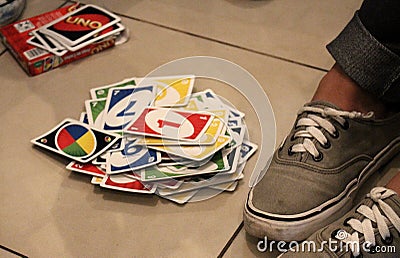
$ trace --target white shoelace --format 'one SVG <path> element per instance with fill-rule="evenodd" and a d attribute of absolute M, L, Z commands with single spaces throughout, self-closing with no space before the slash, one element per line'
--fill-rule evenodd
<path fill-rule="evenodd" d="M 347 224 L 355 230 L 353 234 L 347 233 L 347 237 L 343 241 L 344 243 L 348 243 L 354 257 L 360 256 L 360 241 L 359 234 L 364 235 L 364 241 L 371 247 L 376 245 L 374 230 L 372 222 L 376 223 L 378 231 L 383 240 L 388 239 L 391 237 L 388 225 L 392 224 L 399 233 L 400 231 L 400 218 L 387 203 L 386 204 L 383 200 L 397 193 L 384 187 L 376 187 L 371 190 L 371 192 L 366 196 L 372 199 L 374 203 L 371 208 L 365 205 L 362 205 L 355 211 L 364 216 L 363 221 L 353 218 L 347 221 Z"/>
<path fill-rule="evenodd" d="M 369 113 L 365 115 L 359 112 L 354 111 L 350 112 L 346 111 L 341 111 L 331 108 L 325 108 L 311 107 L 305 106 L 299 110 L 298 114 L 305 112 L 311 112 L 307 116 L 299 119 L 295 127 L 305 126 L 305 129 L 298 131 L 293 135 L 294 139 L 299 138 L 304 138 L 303 142 L 295 144 L 291 147 L 290 151 L 293 153 L 304 153 L 309 152 L 314 158 L 314 159 L 320 156 L 320 154 L 315 144 L 312 140 L 315 139 L 323 146 L 327 146 L 328 140 L 321 130 L 322 129 L 326 130 L 330 135 L 334 136 L 337 132 L 335 127 L 328 119 L 330 118 L 338 122 L 342 126 L 344 126 L 346 122 L 346 118 L 368 117 L 372 117 L 373 113 Z"/>

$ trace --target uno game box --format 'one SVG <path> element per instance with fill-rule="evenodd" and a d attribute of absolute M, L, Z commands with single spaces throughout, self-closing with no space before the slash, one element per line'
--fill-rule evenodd
<path fill-rule="evenodd" d="M 113 14 L 94 6 L 84 6 L 77 4 L 73 4 L 37 16 L 22 20 L 16 22 L 0 28 L 0 36 L 4 44 L 10 51 L 18 62 L 29 75 L 34 76 L 43 73 L 85 57 L 98 53 L 115 45 L 116 35 L 124 28 L 118 21 Z M 99 22 L 94 22 L 93 17 L 101 17 L 104 21 L 104 15 L 115 23 L 108 22 L 104 28 L 99 29 Z M 64 42 L 71 37 L 78 43 L 73 45 Z M 49 31 L 54 34 L 46 34 Z M 96 12 L 93 16 L 91 12 Z M 65 22 L 72 21 L 68 24 Z"/>

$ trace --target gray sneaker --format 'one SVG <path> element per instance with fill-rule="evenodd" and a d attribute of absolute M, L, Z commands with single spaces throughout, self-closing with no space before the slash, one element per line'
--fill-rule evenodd
<path fill-rule="evenodd" d="M 400 231 L 400 199 L 394 191 L 381 187 L 375 187 L 366 197 L 357 208 L 355 208 L 345 216 L 328 226 L 316 232 L 305 241 L 292 248 L 291 252 L 285 253 L 278 257 L 284 258 L 329 257 L 365 257 L 382 258 L 399 257 L 400 245 L 400 239 L 399 235 Z"/>
<path fill-rule="evenodd" d="M 270 166 L 264 176 L 257 185 L 250 190 L 244 209 L 244 224 L 247 232 L 255 237 L 288 241 L 305 239 L 317 230 L 327 225 L 341 217 L 353 207 L 353 202 L 357 191 L 370 175 L 375 172 L 395 155 L 400 149 L 400 113 L 386 119 L 379 120 L 374 118 L 372 113 L 367 114 L 343 111 L 328 103 L 322 102 L 313 102 L 306 105 L 300 110 L 294 127 L 286 139 L 275 152 Z"/>

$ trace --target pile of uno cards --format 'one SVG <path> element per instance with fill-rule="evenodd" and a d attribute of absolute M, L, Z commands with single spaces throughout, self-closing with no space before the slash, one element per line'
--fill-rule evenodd
<path fill-rule="evenodd" d="M 122 191 L 149 194 L 156 193 L 162 197 L 181 204 L 203 198 L 208 194 L 220 191 L 234 191 L 239 180 L 243 178 L 243 171 L 246 161 L 257 150 L 257 145 L 247 140 L 247 130 L 244 120 L 244 114 L 228 104 L 211 90 L 192 93 L 195 80 L 194 75 L 182 75 L 178 76 L 135 78 L 126 79 L 120 82 L 95 88 L 90 90 L 91 99 L 84 102 L 86 111 L 81 114 L 80 120 L 66 119 L 46 133 L 32 140 L 32 143 L 74 160 L 66 166 L 68 170 L 93 176 L 91 182 L 102 187 Z"/>
<path fill-rule="evenodd" d="M 31 32 L 32 37 L 27 40 L 28 44 L 35 46 L 54 54 L 61 57 L 69 51 L 74 52 L 93 43 L 109 37 L 122 35 L 125 28 L 120 22 L 122 20 L 118 16 L 97 6 L 88 4 L 78 7 L 74 10 L 55 20 L 54 20 Z"/>

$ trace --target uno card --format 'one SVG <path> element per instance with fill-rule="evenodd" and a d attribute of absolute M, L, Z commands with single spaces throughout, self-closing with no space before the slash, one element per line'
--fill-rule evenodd
<path fill-rule="evenodd" d="M 96 100 L 89 100 L 85 101 L 85 105 L 87 112 L 87 118 L 89 125 L 90 125 L 96 128 L 101 129 L 102 125 L 102 120 L 104 112 L 106 101 L 106 99 L 98 99 Z M 121 138 L 108 150 L 111 152 L 115 151 L 119 151 L 123 149 L 124 141 L 123 143 L 122 138 Z"/>
<path fill-rule="evenodd" d="M 107 28 L 117 23 L 121 20 L 118 16 L 99 7 L 92 5 L 86 5 L 73 11 L 41 27 L 39 31 L 56 39 L 65 45 L 72 46 L 76 45 Z"/>
<path fill-rule="evenodd" d="M 118 23 L 117 23 L 103 30 L 86 40 L 79 44 L 73 46 L 65 45 L 65 46 L 68 50 L 73 52 L 78 50 L 94 42 L 99 41 L 107 37 L 115 35 L 124 30 L 125 30 L 125 28 L 122 24 Z"/>
<path fill-rule="evenodd" d="M 181 165 L 185 165 L 190 164 L 194 161 L 187 159 L 183 159 L 180 157 L 176 158 L 178 159 L 162 160 L 162 162 L 157 165 L 160 166 L 168 166 Z M 163 152 L 162 154 L 164 154 Z"/>
<path fill-rule="evenodd" d="M 90 175 L 103 178 L 106 173 L 99 167 L 95 165 L 88 163 L 80 163 L 73 161 L 72 161 L 65 167 L 69 170 L 73 171 Z"/>
<path fill-rule="evenodd" d="M 197 194 L 198 190 L 193 190 L 195 191 L 190 191 L 181 193 L 173 194 L 167 196 L 163 196 L 163 198 L 164 198 L 179 204 L 184 204 L 188 202 L 191 198 Z"/>
<path fill-rule="evenodd" d="M 224 126 L 223 122 L 219 119 L 214 117 L 213 121 L 202 136 L 200 137 L 198 141 L 194 143 L 192 142 L 169 140 L 161 138 L 153 137 L 149 136 L 143 137 L 138 139 L 138 144 L 151 145 L 157 146 L 158 145 L 164 145 L 162 146 L 171 145 L 191 145 L 195 144 L 202 145 L 211 145 L 215 143 L 218 137 L 221 133 L 223 130 Z"/>
<path fill-rule="evenodd" d="M 139 85 L 153 85 L 157 88 L 157 92 L 155 100 L 154 106 L 161 107 L 178 107 L 187 105 L 191 95 L 195 79 L 194 75 L 183 75 L 181 76 L 174 76 L 156 77 L 152 77 L 138 78 L 139 82 L 138 86 Z"/>
<path fill-rule="evenodd" d="M 208 110 L 206 111 L 215 115 L 215 117 L 216 117 L 220 119 L 225 123 L 227 123 L 228 122 L 229 114 L 228 110 L 222 109 L 218 110 Z"/>
<path fill-rule="evenodd" d="M 237 172 L 238 165 L 240 157 L 240 153 L 241 149 L 240 147 L 243 141 L 244 135 L 244 131 L 245 131 L 243 127 L 238 127 L 236 128 L 231 128 L 231 132 L 233 140 L 234 141 L 236 142 L 235 146 L 233 146 L 229 148 L 223 150 L 223 152 L 228 153 L 228 162 L 230 167 L 230 171 L 225 171 L 224 173 L 228 174 Z"/>
<path fill-rule="evenodd" d="M 27 40 L 27 43 L 34 46 L 38 47 L 47 51 L 47 49 L 44 45 L 36 36 L 33 36 Z"/>
<path fill-rule="evenodd" d="M 154 86 L 145 86 L 143 87 L 134 87 L 112 88 L 109 92 L 106 102 L 102 122 L 102 128 L 108 131 L 121 132 L 130 122 L 135 120 L 142 114 L 143 110 L 147 107 L 153 102 L 155 94 L 154 93 Z"/>
<path fill-rule="evenodd" d="M 124 143 L 123 138 L 119 138 L 115 143 L 115 144 L 110 147 L 107 151 L 108 152 L 117 152 L 123 150 L 125 146 L 125 141 Z"/>
<path fill-rule="evenodd" d="M 229 118 L 240 118 L 240 119 L 244 118 L 245 114 L 234 108 L 229 105 L 225 105 L 225 108 L 230 111 L 229 115 Z"/>
<path fill-rule="evenodd" d="M 163 196 L 167 196 L 173 194 L 181 193 L 196 190 L 214 185 L 217 185 L 222 183 L 233 182 L 241 179 L 244 177 L 243 174 L 237 175 L 233 174 L 229 175 L 221 175 L 221 174 L 213 177 L 209 179 L 203 180 L 201 180 L 197 182 L 192 181 L 188 182 L 184 182 L 179 188 L 175 189 L 158 189 L 158 191 L 159 195 Z"/>
<path fill-rule="evenodd" d="M 214 118 L 214 114 L 184 111 L 174 110 L 176 109 L 158 108 L 145 108 L 136 120 L 132 120 L 132 123 L 127 126 L 125 132 L 135 134 L 158 137 L 163 137 L 169 139 L 192 141 L 197 141 L 205 132 L 212 122 Z"/>
<path fill-rule="evenodd" d="M 89 124 L 88 117 L 86 112 L 81 112 L 80 116 L 79 121 L 85 124 Z"/>
<path fill-rule="evenodd" d="M 187 105 L 179 108 L 180 110 L 197 111 L 201 110 L 201 106 L 198 102 L 197 98 L 190 98 Z"/>
<path fill-rule="evenodd" d="M 228 155 L 223 155 L 222 151 L 215 153 L 211 160 L 204 165 L 198 168 L 194 169 L 187 168 L 184 170 L 176 171 L 172 170 L 167 167 L 154 166 L 152 167 L 146 168 L 141 171 L 141 181 L 154 181 L 172 179 L 180 178 L 197 175 L 215 174 L 217 173 L 226 171 L 230 169 L 228 157 Z"/>
<path fill-rule="evenodd" d="M 67 53 L 67 50 L 59 43 L 55 40 L 49 37 L 48 37 L 37 30 L 30 32 L 34 36 L 27 40 L 27 43 L 44 49 L 58 56 L 61 56 Z"/>
<path fill-rule="evenodd" d="M 102 120 L 104 112 L 106 101 L 104 98 L 102 99 L 89 100 L 85 101 L 85 106 L 88 117 L 89 126 L 90 125 L 98 129 L 102 129 Z"/>
<path fill-rule="evenodd" d="M 140 193 L 150 194 L 154 193 L 156 189 L 156 185 L 149 185 L 145 186 L 143 183 L 138 180 L 133 179 L 126 176 L 122 174 L 117 174 L 119 175 L 105 175 L 103 178 L 102 182 L 100 184 L 101 187 L 117 190 L 129 192 L 133 192 Z"/>
<path fill-rule="evenodd" d="M 155 183 L 156 185 L 157 183 L 157 189 L 162 188 L 175 189 L 179 188 L 179 187 L 183 182 L 183 180 L 178 180 L 172 179 L 170 180 L 165 180 Z"/>
<path fill-rule="evenodd" d="M 220 135 L 214 145 L 203 145 L 183 146 L 177 145 L 179 146 L 148 146 L 150 148 L 178 156 L 187 159 L 198 161 L 204 160 L 223 148 L 231 141 L 231 136 Z"/>
<path fill-rule="evenodd" d="M 221 109 L 225 109 L 224 103 L 220 100 L 220 99 L 212 90 L 208 89 L 204 91 L 199 93 L 199 95 L 201 95 L 203 103 L 203 108 L 206 109 L 211 109 L 216 110 Z"/>
<path fill-rule="evenodd" d="M 248 160 L 256 151 L 258 147 L 257 145 L 248 141 L 244 140 L 242 143 L 240 150 L 239 164 L 242 164 Z"/>
<path fill-rule="evenodd" d="M 31 32 L 33 36 L 34 35 L 48 50 L 53 51 L 65 51 L 62 53 L 66 53 L 66 48 L 57 41 L 54 39 L 50 37 L 48 37 L 40 32 L 36 30 Z"/>
<path fill-rule="evenodd" d="M 116 141 L 120 138 L 120 136 L 112 133 L 90 127 L 85 124 L 72 119 L 65 119 L 51 130 L 44 134 L 30 141 L 36 145 L 67 157 L 79 162 L 85 163 L 90 161 L 98 156 L 114 145 Z"/>
<path fill-rule="evenodd" d="M 101 181 L 102 183 L 103 177 L 101 177 L 93 176 L 91 180 L 91 184 L 98 185 L 100 185 Z"/>
<path fill-rule="evenodd" d="M 135 86 L 136 84 L 135 78 L 124 79 L 123 81 L 108 85 L 98 87 L 90 90 L 90 94 L 92 99 L 98 99 L 107 98 L 109 90 L 113 88 L 117 88 L 131 86 Z"/>
<path fill-rule="evenodd" d="M 230 127 L 234 127 L 241 126 L 242 124 L 242 119 L 239 117 L 232 117 L 228 119 L 228 126 Z"/>
<path fill-rule="evenodd" d="M 138 173 L 134 171 L 132 171 L 128 172 L 122 174 L 128 177 L 133 179 L 140 180 L 141 176 L 140 178 L 140 174 L 138 174 Z"/>
<path fill-rule="evenodd" d="M 107 160 L 108 153 L 107 152 L 100 155 L 94 159 L 92 160 L 92 164 L 97 165 L 105 165 Z"/>
<path fill-rule="evenodd" d="M 232 182 L 231 182 L 219 184 L 211 186 L 208 187 L 218 190 L 231 192 L 235 190 L 237 186 L 238 182 L 236 181 Z"/>
<path fill-rule="evenodd" d="M 160 162 L 161 162 L 161 154 L 154 150 L 150 150 L 143 146 L 135 144 L 135 141 L 129 141 L 125 142 L 125 146 L 123 150 L 118 152 L 110 152 L 107 159 L 107 163 L 106 170 L 107 174 L 114 174 L 131 171 L 139 170 L 146 167 L 152 166 Z"/>
<path fill-rule="evenodd" d="M 231 104 L 227 104 L 222 101 L 218 96 L 218 95 L 214 93 L 211 89 L 208 89 L 202 93 L 204 94 L 203 98 L 206 108 L 204 109 L 220 109 L 218 108 L 227 109 L 230 113 L 230 117 L 237 117 L 242 118 L 246 115 L 245 114 L 232 107 Z"/>

